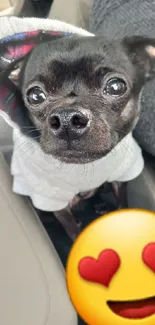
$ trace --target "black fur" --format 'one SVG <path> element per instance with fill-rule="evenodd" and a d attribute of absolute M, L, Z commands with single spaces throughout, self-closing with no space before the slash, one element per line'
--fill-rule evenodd
<path fill-rule="evenodd" d="M 155 46 L 155 41 L 136 37 L 111 42 L 101 37 L 80 37 L 74 36 L 62 38 L 42 44 L 37 46 L 20 66 L 19 80 L 17 81 L 18 87 L 25 104 L 25 110 L 21 112 L 17 111 L 17 123 L 20 125 L 22 132 L 32 137 L 39 135 L 39 141 L 42 149 L 46 154 L 51 154 L 63 162 L 72 163 L 86 163 L 100 158 L 104 156 L 114 148 L 119 141 L 132 130 L 138 120 L 139 112 L 139 96 L 142 88 L 145 82 L 150 76 L 154 75 L 154 65 L 155 61 L 154 57 L 150 56 L 146 50 L 148 45 Z M 83 137 L 76 139 L 71 139 L 69 132 L 64 139 L 60 139 L 52 134 L 49 122 L 49 116 L 60 107 L 64 110 L 66 116 L 71 109 L 76 109 L 82 112 L 88 112 L 90 117 L 90 127 Z M 107 81 L 114 77 L 123 79 L 127 88 L 125 93 L 119 97 L 108 96 L 104 91 Z M 27 90 L 37 85 L 42 88 L 47 97 L 46 101 L 37 107 L 30 105 L 27 99 Z M 34 127 L 35 132 L 29 132 L 30 126 Z M 28 126 L 27 130 L 24 125 Z"/>

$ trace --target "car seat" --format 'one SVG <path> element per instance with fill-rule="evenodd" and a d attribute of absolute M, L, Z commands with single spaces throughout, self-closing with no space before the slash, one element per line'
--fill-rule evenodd
<path fill-rule="evenodd" d="M 11 15 L 9 16 L 17 15 L 19 14 L 23 6 L 24 2 L 24 0 L 1 0 L 0 3 L 0 16 Z"/>
<path fill-rule="evenodd" d="M 65 278 L 65 272 L 56 252 L 41 223 L 32 207 L 27 199 L 16 195 L 12 193 L 11 183 L 12 184 L 8 166 L 2 154 L 0 154 L 0 214 L 1 218 L 0 235 L 1 240 L 0 251 L 1 264 L 0 277 L 0 324 L 7 325 L 15 325 L 19 324 L 26 325 L 63 325 L 77 325 L 77 317 L 69 299 L 66 287 Z"/>

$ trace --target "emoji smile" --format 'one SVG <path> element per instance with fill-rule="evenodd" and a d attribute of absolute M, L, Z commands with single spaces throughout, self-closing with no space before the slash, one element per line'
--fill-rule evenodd
<path fill-rule="evenodd" d="M 127 302 L 119 301 L 108 301 L 107 303 L 110 309 L 116 314 L 124 318 L 133 319 L 142 319 L 150 316 L 154 314 L 155 314 L 155 297 L 151 297 L 153 298 L 142 299 L 144 300 L 126 301 Z"/>

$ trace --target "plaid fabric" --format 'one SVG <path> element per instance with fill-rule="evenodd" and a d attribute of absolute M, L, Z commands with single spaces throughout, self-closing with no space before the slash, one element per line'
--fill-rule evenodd
<path fill-rule="evenodd" d="M 20 105 L 16 96 L 16 92 L 13 89 L 9 80 L 6 83 L 7 77 L 7 71 L 9 74 L 9 70 L 12 64 L 19 60 L 23 58 L 29 53 L 30 53 L 35 46 L 40 43 L 49 40 L 55 39 L 57 37 L 70 36 L 73 34 L 71 33 L 51 31 L 38 30 L 36 31 L 22 33 L 18 33 L 7 37 L 0 40 L 0 111 L 7 113 L 11 120 L 15 123 L 14 117 L 14 113 L 17 105 Z M 4 83 L 4 74 L 5 76 L 5 86 Z"/>

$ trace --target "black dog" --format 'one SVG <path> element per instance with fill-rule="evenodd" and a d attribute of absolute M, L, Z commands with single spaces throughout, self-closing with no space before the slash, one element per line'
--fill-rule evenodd
<path fill-rule="evenodd" d="M 38 142 L 43 152 L 66 165 L 92 165 L 97 161 L 101 161 L 103 157 L 107 157 L 130 132 L 134 128 L 139 116 L 139 99 L 142 88 L 145 82 L 154 75 L 155 57 L 155 41 L 137 37 L 114 41 L 109 41 L 100 37 L 80 37 L 74 36 L 59 39 L 38 45 L 24 61 L 19 63 L 11 73 L 10 78 L 20 90 L 25 106 L 24 114 L 17 113 L 16 120 L 20 127 L 22 134 Z M 79 230 L 68 207 L 55 212 L 56 217 L 61 221 L 72 239 L 77 235 Z M 99 180 L 95 182 L 95 188 L 102 184 L 102 174 Z M 93 190 L 92 185 L 85 190 Z M 80 177 L 75 174 L 75 178 Z M 32 132 L 29 131 L 32 126 Z"/>

